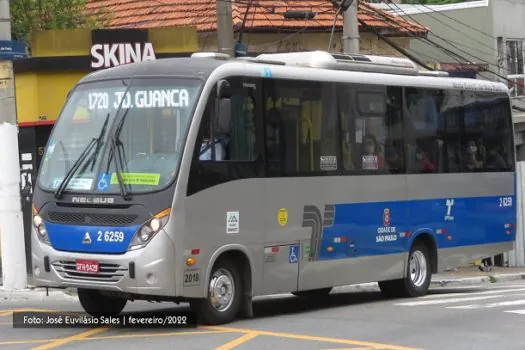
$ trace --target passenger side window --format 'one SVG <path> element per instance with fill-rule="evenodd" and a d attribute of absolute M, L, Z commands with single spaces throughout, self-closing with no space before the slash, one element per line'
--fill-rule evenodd
<path fill-rule="evenodd" d="M 407 161 L 409 173 L 450 173 L 500 171 L 512 170 L 514 153 L 512 142 L 509 101 L 506 95 L 473 91 L 424 89 L 420 88 L 405 88 L 405 108 Z"/>
<path fill-rule="evenodd" d="M 264 115 L 265 131 L 265 143 L 267 162 L 267 176 L 301 176 L 338 174 L 340 166 L 338 122 L 337 117 L 337 106 L 335 100 L 335 84 L 327 83 L 284 80 L 267 80 L 264 91 L 265 109 Z"/>
<path fill-rule="evenodd" d="M 342 136 L 342 153 L 344 168 L 347 172 L 354 174 L 394 174 L 403 173 L 405 168 L 404 163 L 403 132 L 401 110 L 401 88 L 395 87 L 372 86 L 341 84 L 338 89 L 339 111 L 341 120 Z"/>
<path fill-rule="evenodd" d="M 441 112 L 443 103 L 444 96 L 443 91 L 434 89 L 404 88 L 404 115 L 405 119 L 407 166 L 408 173 L 437 173 L 444 172 L 446 162 L 443 130 L 444 124 L 443 116 Z M 448 139 L 453 145 L 454 141 L 449 138 Z M 452 153 L 456 150 L 451 149 Z"/>
<path fill-rule="evenodd" d="M 463 170 L 467 172 L 478 171 L 513 171 L 513 166 L 514 148 L 512 144 L 512 135 L 510 135 L 512 128 L 510 117 L 511 113 L 507 96 L 484 92 L 463 92 L 464 98 L 464 137 L 463 141 L 464 157 L 465 161 Z"/>

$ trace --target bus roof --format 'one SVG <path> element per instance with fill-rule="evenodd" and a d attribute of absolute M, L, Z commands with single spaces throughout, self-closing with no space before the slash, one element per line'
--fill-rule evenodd
<path fill-rule="evenodd" d="M 170 76 L 176 76 L 180 75 L 206 78 L 219 66 L 227 62 L 211 58 L 200 58 L 179 57 L 175 58 L 165 58 L 154 60 L 122 65 L 94 72 L 82 78 L 79 83 L 93 82 L 95 81 L 115 79 L 128 79 L 132 77 Z"/>
<path fill-rule="evenodd" d="M 199 77 L 205 80 L 221 66 L 228 71 L 238 73 L 249 74 L 256 70 L 271 69 L 273 77 L 322 80 L 338 80 L 345 76 L 344 80 L 350 80 L 362 82 L 367 81 L 373 84 L 391 84 L 403 86 L 444 88 L 475 91 L 502 92 L 509 94 L 508 87 L 503 83 L 476 79 L 449 77 L 438 74 L 433 76 L 432 72 L 418 72 L 415 64 L 409 65 L 406 59 L 376 56 L 355 55 L 358 59 L 351 57 L 344 63 L 339 54 L 333 54 L 318 51 L 316 52 L 263 54 L 255 58 L 226 58 L 220 54 L 212 53 L 208 55 L 203 53 L 195 54 L 191 57 L 166 58 L 118 66 L 92 73 L 80 80 L 78 84 L 103 80 L 122 79 L 129 79 L 133 77 L 155 77 L 176 76 Z M 361 68 L 359 61 L 363 57 L 377 61 L 372 64 L 364 63 Z"/>

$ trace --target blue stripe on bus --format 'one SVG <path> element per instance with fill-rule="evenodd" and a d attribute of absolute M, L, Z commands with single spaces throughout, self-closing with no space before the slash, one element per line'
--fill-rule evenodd
<path fill-rule="evenodd" d="M 454 198 L 451 204 L 450 215 L 447 219 L 447 199 L 418 200 L 348 204 L 335 204 L 335 218 L 333 226 L 324 228 L 319 253 L 319 260 L 327 260 L 407 252 L 415 236 L 422 232 L 429 232 L 435 238 L 438 248 L 447 248 L 514 241 L 516 232 L 516 196 L 501 197 Z M 384 226 L 383 221 L 385 209 L 389 210 L 391 224 Z M 511 205 L 505 198 L 511 198 Z"/>
<path fill-rule="evenodd" d="M 140 225 L 120 227 L 89 226 L 71 225 L 63 225 L 46 222 L 45 223 L 50 243 L 53 248 L 60 251 L 78 252 L 81 253 L 122 254 L 127 251 L 129 245 Z M 84 238 L 86 233 L 90 236 L 91 243 L 84 242 Z M 123 237 L 119 233 L 123 233 Z M 123 238 L 121 242 L 120 238 Z"/>

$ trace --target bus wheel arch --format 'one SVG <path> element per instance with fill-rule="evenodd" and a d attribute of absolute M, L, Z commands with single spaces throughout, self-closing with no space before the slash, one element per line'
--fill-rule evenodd
<path fill-rule="evenodd" d="M 424 295 L 427 293 L 430 285 L 432 273 L 436 271 L 437 267 L 437 255 L 436 244 L 432 235 L 428 233 L 419 233 L 412 241 L 407 259 L 404 277 L 397 280 L 382 281 L 378 283 L 382 293 L 391 297 L 416 297 Z"/>
<path fill-rule="evenodd" d="M 422 231 L 416 235 L 412 241 L 411 246 L 417 243 L 416 242 L 420 241 L 426 246 L 429 256 L 431 267 L 431 273 L 438 273 L 438 262 L 437 245 L 436 241 L 434 237 L 430 231 Z"/>
<path fill-rule="evenodd" d="M 247 252 L 244 247 L 230 247 L 216 252 L 212 258 L 206 273 L 204 298 L 191 300 L 190 303 L 192 310 L 199 314 L 199 322 L 212 325 L 228 323 L 234 320 L 239 313 L 245 316 L 251 317 L 253 315 L 251 299 L 252 293 L 252 286 L 253 266 Z M 212 303 L 212 299 L 209 294 L 210 288 L 215 288 L 219 288 L 226 287 L 233 291 L 232 300 L 228 302 L 228 306 L 225 310 L 217 311 Z M 212 285 L 214 283 L 222 283 L 223 286 Z M 211 282 L 213 277 L 216 282 Z"/>

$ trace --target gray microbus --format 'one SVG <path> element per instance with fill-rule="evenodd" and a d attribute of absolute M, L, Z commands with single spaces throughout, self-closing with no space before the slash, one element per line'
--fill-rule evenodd
<path fill-rule="evenodd" d="M 228 323 L 239 315 L 252 316 L 252 297 L 290 292 L 300 297 L 325 298 L 335 286 L 377 281 L 384 295 L 414 297 L 426 294 L 432 274 L 513 249 L 516 223 L 515 161 L 509 92 L 505 84 L 421 72 L 413 62 L 401 58 L 338 54 L 318 51 L 261 55 L 254 58 L 234 59 L 218 54 L 199 53 L 187 58 L 172 58 L 125 65 L 88 74 L 70 92 L 47 145 L 33 198 L 32 267 L 36 285 L 57 288 L 76 287 L 81 305 L 88 314 L 119 314 L 130 300 L 189 302 L 202 324 Z"/>

